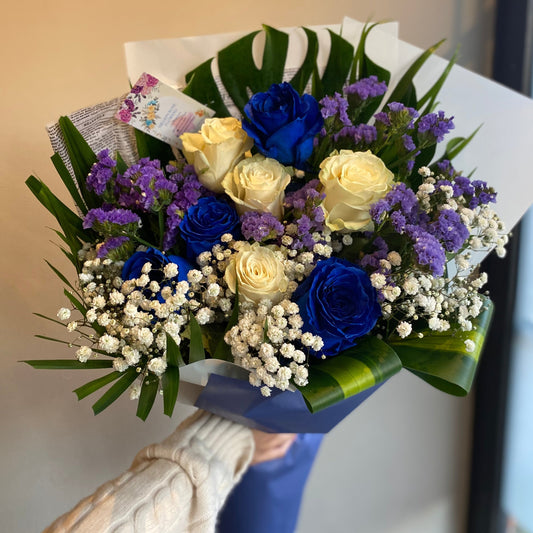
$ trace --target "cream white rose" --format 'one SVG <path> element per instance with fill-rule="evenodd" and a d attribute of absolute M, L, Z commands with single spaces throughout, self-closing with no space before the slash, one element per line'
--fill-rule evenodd
<path fill-rule="evenodd" d="M 224 276 L 226 282 L 231 291 L 235 293 L 238 283 L 239 298 L 258 304 L 261 300 L 266 299 L 274 303 L 280 302 L 287 288 L 289 280 L 285 274 L 283 265 L 270 248 L 263 247 L 256 243 L 252 245 L 246 243 L 237 253 L 232 256 Z"/>
<path fill-rule="evenodd" d="M 275 160 L 259 154 L 241 161 L 223 179 L 222 186 L 227 195 L 235 202 L 237 213 L 242 214 L 247 211 L 269 212 L 280 219 L 283 214 L 284 192 L 292 177 L 285 167 Z"/>
<path fill-rule="evenodd" d="M 239 120 L 232 117 L 226 118 L 212 118 L 206 119 L 198 133 L 184 133 L 180 138 L 183 144 L 183 152 L 189 164 L 193 165 L 201 183 L 210 190 L 219 193 L 223 192 L 221 182 L 224 177 L 244 156 L 245 152 L 251 149 L 253 141 L 242 128 Z"/>
<path fill-rule="evenodd" d="M 338 154 L 328 157 L 321 163 L 319 176 L 325 196 L 322 206 L 325 212 L 327 226 L 332 230 L 337 231 L 346 229 L 354 231 L 363 228 L 371 222 L 369 211 L 370 205 L 384 197 L 390 189 L 394 179 L 394 175 L 385 165 L 382 160 L 369 151 L 363 152 L 355 152 L 348 150 L 341 150 Z"/>

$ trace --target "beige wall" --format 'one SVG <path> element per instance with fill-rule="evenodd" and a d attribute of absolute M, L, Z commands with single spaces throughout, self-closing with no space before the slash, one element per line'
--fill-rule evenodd
<path fill-rule="evenodd" d="M 99 484 L 127 467 L 138 448 L 167 434 L 188 411 L 182 408 L 172 421 L 158 414 L 145 424 L 135 419 L 133 406 L 126 400 L 96 418 L 91 415 L 90 400 L 78 404 L 70 391 L 89 378 L 88 374 L 37 372 L 16 361 L 25 358 L 69 355 L 69 349 L 33 338 L 33 333 L 62 334 L 30 313 L 37 312 L 53 315 L 63 303 L 62 287 L 43 262 L 43 256 L 70 273 L 58 250 L 50 242 L 54 235 L 44 227 L 53 223 L 25 188 L 24 179 L 31 173 L 37 174 L 56 190 L 61 190 L 49 160 L 51 153 L 43 126 L 59 116 L 123 93 L 127 87 L 122 45 L 124 41 L 256 29 L 263 22 L 274 26 L 303 25 L 338 22 L 345 14 L 361 20 L 399 19 L 401 37 L 425 48 L 445 35 L 450 39 L 441 52 L 448 57 L 457 44 L 462 42 L 462 64 L 486 74 L 490 60 L 494 0 L 361 0 L 236 2 L 204 0 L 200 2 L 159 1 L 141 2 L 58 0 L 51 2 L 21 0 L 4 7 L 1 33 L 2 111 L 0 174 L 1 273 L 2 291 L 0 401 L 1 416 L 0 462 L 0 529 L 13 533 L 37 531 Z M 354 531 L 365 533 L 461 532 L 465 509 L 471 401 L 444 396 L 406 374 L 395 378 L 327 437 L 307 493 L 301 532 Z M 319 502 L 325 511 L 317 512 Z"/>

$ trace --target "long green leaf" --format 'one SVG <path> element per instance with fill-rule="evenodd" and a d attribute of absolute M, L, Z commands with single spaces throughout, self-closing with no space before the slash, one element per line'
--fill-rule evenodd
<path fill-rule="evenodd" d="M 63 230 L 66 236 L 72 235 L 78 237 L 88 240 L 88 234 L 84 231 L 81 218 L 56 197 L 46 185 L 40 180 L 34 176 L 30 176 L 26 181 L 26 184 L 42 205 L 55 217 Z"/>
<path fill-rule="evenodd" d="M 384 342 L 375 337 L 364 337 L 357 346 L 344 351 L 339 355 L 322 360 L 313 361 L 309 368 L 309 383 L 304 387 L 299 388 L 311 412 L 316 412 L 346 398 L 359 393 L 375 385 L 384 381 L 399 371 L 402 367 L 401 362 L 393 349 Z"/>
<path fill-rule="evenodd" d="M 169 366 L 166 370 L 162 377 L 163 400 L 164 404 L 164 414 L 171 417 L 178 397 L 180 376 L 178 367 Z"/>
<path fill-rule="evenodd" d="M 110 373 L 89 382 L 78 388 L 73 391 L 77 396 L 79 401 L 80 400 L 95 392 L 103 387 L 119 378 L 123 374 L 117 371 L 115 371 Z"/>
<path fill-rule="evenodd" d="M 50 268 L 59 278 L 64 283 L 76 293 L 76 289 L 62 273 L 48 261 L 45 258 L 45 261 Z"/>
<path fill-rule="evenodd" d="M 167 332 L 166 336 L 167 342 L 167 365 L 173 367 L 177 367 L 184 366 L 184 363 L 179 346 L 175 341 L 172 336 L 171 337 Z"/>
<path fill-rule="evenodd" d="M 78 186 L 86 206 L 90 208 L 98 207 L 100 202 L 96 194 L 88 190 L 86 184 L 86 179 L 93 165 L 97 160 L 95 154 L 81 134 L 68 117 L 63 116 L 59 118 L 58 123 L 62 133 Z"/>
<path fill-rule="evenodd" d="M 95 415 L 100 413 L 120 397 L 137 378 L 138 374 L 135 368 L 129 367 L 123 374 L 116 383 L 109 388 L 104 394 L 92 407 L 93 411 Z"/>
<path fill-rule="evenodd" d="M 205 353 L 201 329 L 196 319 L 192 313 L 189 316 L 190 339 L 189 358 L 189 363 L 192 363 L 201 360 L 205 359 Z"/>
<path fill-rule="evenodd" d="M 47 316 L 39 313 L 33 313 L 34 315 L 39 317 L 57 324 L 61 326 L 66 327 L 66 324 L 60 321 Z"/>
<path fill-rule="evenodd" d="M 66 166 L 58 153 L 54 153 L 51 160 L 59 175 L 69 192 L 75 204 L 83 214 L 86 214 L 88 210 L 76 184 Z"/>
<path fill-rule="evenodd" d="M 459 396 L 466 395 L 471 388 L 477 365 L 492 316 L 493 312 L 493 304 L 487 298 L 485 310 L 473 322 L 476 329 L 469 332 L 435 332 L 428 330 L 422 331 L 424 338 L 410 337 L 403 339 L 395 338 L 387 341 L 395 350 L 406 368 L 435 387 L 447 393 Z M 475 350 L 470 353 L 465 351 L 465 340 L 472 340 L 475 344 Z"/>
<path fill-rule="evenodd" d="M 212 354 L 213 358 L 225 360 L 229 361 L 232 358 L 231 349 L 224 339 L 224 335 L 222 337 L 219 341 L 214 353 Z M 227 324 L 224 334 L 232 328 L 238 323 L 239 311 L 239 294 L 238 283 L 236 283 L 234 308 L 233 309 Z"/>
<path fill-rule="evenodd" d="M 397 102 L 401 102 L 407 105 L 412 105 L 413 101 L 413 90 L 414 92 L 413 78 L 430 56 L 442 45 L 445 40 L 443 39 L 423 52 L 410 66 L 406 72 L 402 77 L 394 89 L 386 103 Z M 416 100 L 414 107 L 416 107 Z"/>
<path fill-rule="evenodd" d="M 432 112 L 435 105 L 436 99 L 451 70 L 456 62 L 458 54 L 458 48 L 457 48 L 440 77 L 427 92 L 417 103 L 419 111 L 426 104 L 426 108 L 419 113 L 422 115 Z"/>
<path fill-rule="evenodd" d="M 144 379 L 141 388 L 136 415 L 144 421 L 146 420 L 153 406 L 159 387 L 159 378 L 152 374 L 148 374 Z"/>
<path fill-rule="evenodd" d="M 354 55 L 353 60 L 350 76 L 349 83 L 352 84 L 359 79 L 363 77 L 364 61 L 366 45 L 366 40 L 371 30 L 380 23 L 374 23 L 369 26 L 365 25 L 362 32 L 359 42 Z"/>
<path fill-rule="evenodd" d="M 109 368 L 113 366 L 113 360 L 90 360 L 84 363 L 73 359 L 60 359 L 58 360 L 26 360 L 21 362 L 26 363 L 36 369 L 51 369 L 55 370 L 60 369 L 74 370 L 83 369 L 92 369 Z"/>
<path fill-rule="evenodd" d="M 64 293 L 65 295 L 69 300 L 78 310 L 85 318 L 87 311 L 87 310 L 85 306 L 71 293 L 67 290 L 65 288 Z"/>

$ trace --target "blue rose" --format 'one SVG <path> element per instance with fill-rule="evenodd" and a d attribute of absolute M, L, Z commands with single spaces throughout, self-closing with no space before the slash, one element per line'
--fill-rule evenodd
<path fill-rule="evenodd" d="M 212 197 L 204 197 L 199 199 L 197 204 L 189 208 L 179 226 L 180 232 L 186 244 L 187 254 L 188 259 L 194 260 L 201 253 L 205 251 L 210 251 L 215 244 L 220 243 L 221 236 L 227 232 L 235 236 L 239 231 L 240 218 L 234 208 L 227 201 Z"/>
<path fill-rule="evenodd" d="M 247 119 L 243 120 L 242 126 L 249 136 L 254 139 L 256 148 L 264 155 L 277 160 L 284 165 L 291 165 L 301 169 L 313 150 L 313 139 L 323 126 L 323 120 L 318 103 L 311 95 L 305 94 L 301 97 L 290 84 L 285 82 L 280 84 L 273 84 L 267 92 L 254 94 L 244 109 Z"/>
<path fill-rule="evenodd" d="M 303 330 L 322 337 L 324 344 L 320 355 L 332 356 L 356 344 L 356 340 L 372 330 L 381 314 L 375 291 L 366 272 L 346 260 L 338 258 L 330 258 L 318 262 L 311 274 L 298 288 L 293 295 L 293 300 L 299 305 L 300 313 L 304 323 Z"/>
<path fill-rule="evenodd" d="M 169 280 L 164 277 L 163 269 L 166 264 L 171 263 L 175 263 L 178 267 L 178 272 L 177 281 L 186 281 L 188 271 L 194 267 L 190 262 L 183 258 L 175 255 L 166 255 L 154 248 L 150 248 L 145 251 L 137 251 L 124 263 L 121 275 L 123 280 L 138 278 L 142 275 L 142 269 L 145 263 L 151 263 L 152 267 L 148 275 L 151 281 L 155 281 L 162 287 L 169 284 Z M 144 290 L 147 297 L 151 297 L 151 292 L 148 288 Z M 163 303 L 163 298 L 158 294 L 158 299 Z"/>

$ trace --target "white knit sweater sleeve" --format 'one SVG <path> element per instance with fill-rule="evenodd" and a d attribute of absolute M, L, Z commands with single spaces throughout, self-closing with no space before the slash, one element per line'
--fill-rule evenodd
<path fill-rule="evenodd" d="M 212 533 L 215 529 L 216 517 L 231 489 L 239 480 L 251 461 L 254 449 L 254 443 L 251 431 L 243 426 L 204 411 L 199 410 L 180 425 L 174 433 L 160 443 L 148 446 L 138 454 L 129 470 L 117 478 L 101 486 L 90 496 L 81 501 L 74 509 L 59 518 L 42 533 L 74 532 L 79 533 L 124 533 L 128 532 L 149 533 Z"/>

